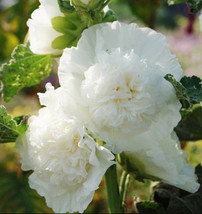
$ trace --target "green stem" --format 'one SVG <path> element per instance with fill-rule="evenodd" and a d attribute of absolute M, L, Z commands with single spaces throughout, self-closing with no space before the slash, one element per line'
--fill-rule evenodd
<path fill-rule="evenodd" d="M 125 206 L 125 202 L 126 194 L 130 179 L 130 175 L 125 171 L 124 170 L 121 177 L 120 186 L 120 196 L 122 203 L 123 208 Z"/>
<path fill-rule="evenodd" d="M 109 213 L 124 213 L 122 205 L 122 202 L 120 197 L 118 185 L 118 181 L 117 174 L 116 165 L 112 165 L 107 171 L 105 175 L 107 189 L 108 203 L 109 209 Z"/>
<path fill-rule="evenodd" d="M 127 176 L 127 172 L 125 171 L 123 171 L 121 177 L 119 189 L 120 191 L 120 197 L 122 202 L 123 202 L 123 198 L 125 189 L 125 184 Z"/>

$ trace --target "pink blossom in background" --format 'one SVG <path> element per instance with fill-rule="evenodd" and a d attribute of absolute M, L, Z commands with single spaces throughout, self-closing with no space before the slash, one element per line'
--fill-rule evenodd
<path fill-rule="evenodd" d="M 183 32 L 179 32 L 175 34 L 173 34 L 168 36 L 168 42 L 170 50 L 177 56 L 183 69 L 183 74 L 187 76 L 197 75 L 198 76 L 202 77 L 201 65 L 202 53 L 202 37 L 201 35 L 197 35 L 191 34 L 188 35 Z"/>

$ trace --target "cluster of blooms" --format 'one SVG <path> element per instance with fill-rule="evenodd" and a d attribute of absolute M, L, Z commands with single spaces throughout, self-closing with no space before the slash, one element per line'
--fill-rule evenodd
<path fill-rule="evenodd" d="M 110 152 L 117 153 L 124 152 L 141 163 L 141 171 L 148 175 L 154 176 L 168 183 L 181 188 L 190 192 L 196 192 L 199 186 L 192 166 L 186 162 L 186 154 L 181 150 L 179 141 L 173 130 L 181 119 L 179 111 L 181 106 L 176 97 L 173 87 L 163 77 L 170 72 L 179 81 L 182 75 L 182 71 L 177 59 L 167 48 L 167 42 L 164 36 L 148 28 L 140 28 L 134 24 L 126 24 L 117 22 L 105 23 L 95 25 L 84 31 L 76 47 L 68 48 L 64 50 L 60 60 L 58 72 L 61 87 L 55 90 L 49 83 L 45 94 L 39 94 L 40 104 L 46 106 L 39 111 L 38 116 L 32 116 L 29 120 L 29 127 L 24 137 L 17 142 L 22 159 L 22 170 L 34 170 L 29 179 L 30 186 L 37 190 L 39 194 L 45 197 L 48 205 L 57 213 L 84 211 L 93 198 L 94 193 L 107 169 L 114 163 L 114 155 Z M 62 51 L 51 48 L 51 41 L 59 35 L 51 26 L 50 18 L 62 15 L 56 0 L 41 0 L 41 6 L 32 15 L 32 19 L 28 20 L 31 49 L 35 54 L 57 54 Z M 97 144 L 93 139 L 100 139 L 106 143 L 104 147 Z"/>

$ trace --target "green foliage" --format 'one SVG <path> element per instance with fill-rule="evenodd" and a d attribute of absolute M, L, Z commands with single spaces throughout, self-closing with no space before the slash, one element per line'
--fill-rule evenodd
<path fill-rule="evenodd" d="M 150 201 L 140 202 L 136 203 L 136 207 L 138 211 L 138 213 L 143 214 L 197 214 L 201 214 L 202 206 L 202 188 L 200 187 L 198 191 L 195 193 L 190 193 L 173 186 L 164 183 L 160 183 L 153 188 L 152 199 L 155 201 Z M 198 177 L 198 181 L 201 186 L 202 182 L 202 169 L 201 165 L 199 165 L 195 168 L 195 172 Z"/>
<path fill-rule="evenodd" d="M 189 193 L 180 189 L 167 184 L 161 183 L 155 187 L 153 193 L 153 199 L 158 203 L 164 207 L 166 211 L 165 214 L 201 214 L 202 206 L 202 202 L 201 204 L 202 198 L 202 190 L 201 186 L 200 186 L 199 190 L 195 193 Z M 199 165 L 195 168 L 195 172 L 198 177 L 198 181 L 201 185 L 202 183 L 202 169 L 201 165 Z"/>
<path fill-rule="evenodd" d="M 24 87 L 29 87 L 37 84 L 41 82 L 44 78 L 48 76 L 51 70 L 52 64 L 52 59 L 51 55 L 39 55 L 33 54 L 29 48 L 29 44 L 24 44 L 26 45 L 20 45 L 16 47 L 12 54 L 11 60 L 8 62 L 2 65 L 1 69 L 0 67 L 1 80 L 3 84 L 3 88 L 2 91 L 4 100 L 7 102 L 20 90 Z"/>
<path fill-rule="evenodd" d="M 190 77 L 183 77 L 180 82 L 177 82 L 173 76 L 169 74 L 165 76 L 165 79 L 169 81 L 173 86 L 176 92 L 176 94 L 178 98 L 182 104 L 181 115 L 182 113 L 182 119 L 179 123 L 175 129 L 176 132 L 180 140 L 185 140 L 185 141 L 202 139 L 202 120 L 201 122 L 202 114 L 202 107 L 199 102 L 202 102 L 202 80 L 198 77 L 194 76 Z"/>
<path fill-rule="evenodd" d="M 187 141 L 193 141 L 202 139 L 202 122 L 201 117 L 202 119 L 202 106 L 198 105 L 197 105 L 193 107 L 192 111 L 189 112 L 183 115 L 181 120 L 175 129 L 175 131 L 178 136 L 180 140 Z"/>
<path fill-rule="evenodd" d="M 182 85 L 186 88 L 186 92 L 187 96 L 191 98 L 192 103 L 198 103 L 202 101 L 202 81 L 199 77 L 195 76 L 191 76 L 193 77 L 183 77 L 180 82 L 181 82 Z"/>
<path fill-rule="evenodd" d="M 168 4 L 171 5 L 180 3 L 185 2 L 187 3 L 190 8 L 190 11 L 193 13 L 198 13 L 202 8 L 202 0 L 168 0 Z"/>
<path fill-rule="evenodd" d="M 165 211 L 158 203 L 150 201 L 144 201 L 146 202 L 142 202 L 136 203 L 136 209 L 137 209 L 139 214 L 164 214 L 165 212 Z"/>
<path fill-rule="evenodd" d="M 183 77 L 180 82 L 177 82 L 172 74 L 167 74 L 165 77 L 165 79 L 169 81 L 173 86 L 176 92 L 176 94 L 178 98 L 182 104 L 182 108 L 187 109 L 187 110 L 191 109 L 193 105 L 198 103 L 202 102 L 202 80 L 198 77 L 194 76 L 190 77 Z"/>
<path fill-rule="evenodd" d="M 197 12 L 201 11 L 202 7 L 202 0 L 186 0 L 189 7 L 190 7 L 190 11 L 193 13 L 197 13 Z"/>
<path fill-rule="evenodd" d="M 4 106 L 0 106 L 0 143 L 4 143 L 15 142 L 18 136 L 20 136 L 24 134 L 27 128 L 27 123 L 26 125 L 27 118 L 25 117 L 20 117 L 12 118 L 9 114 L 8 115 Z"/>
<path fill-rule="evenodd" d="M 15 172 L 11 172 L 4 170 L 1 166 L 0 169 L 0 178 L 1 176 L 0 183 L 0 213 L 53 213 L 50 209 L 46 207 L 45 203 L 44 198 L 40 197 L 34 190 L 30 189 L 29 185 L 28 184 L 28 173 L 18 174 Z"/>

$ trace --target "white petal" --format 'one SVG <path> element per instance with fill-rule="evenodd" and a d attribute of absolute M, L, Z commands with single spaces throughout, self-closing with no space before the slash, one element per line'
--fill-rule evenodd
<path fill-rule="evenodd" d="M 155 124 L 157 136 L 159 128 L 168 137 L 181 118 L 179 112 L 181 105 L 177 99 L 172 85 L 164 79 L 164 76 L 169 73 L 173 74 L 178 81 L 181 78 L 182 70 L 178 62 L 177 58 L 173 56 L 167 48 L 167 41 L 164 36 L 148 28 L 139 28 L 134 24 L 129 25 L 117 22 L 96 25 L 84 31 L 80 40 L 76 48 L 65 49 L 60 60 L 59 69 L 59 79 L 62 87 L 66 93 L 67 97 L 71 96 L 74 101 L 78 104 L 74 113 L 83 112 L 79 114 L 89 129 L 94 133 L 97 138 L 104 140 L 115 153 L 128 150 L 127 146 L 131 141 L 131 136 L 145 133 Z M 118 93 L 115 88 L 121 89 Z"/>
<path fill-rule="evenodd" d="M 62 51 L 61 50 L 53 49 L 51 45 L 52 45 L 52 41 L 57 37 L 61 35 L 62 34 L 58 32 L 53 29 L 51 22 L 51 18 L 58 16 L 62 16 L 62 14 L 59 10 L 59 6 L 57 5 L 56 1 L 54 1 L 55 3 L 51 5 L 49 1 L 47 4 L 47 1 L 42 1 L 43 4 L 40 5 L 39 8 L 34 11 L 31 16 L 31 19 L 28 20 L 27 24 L 29 28 L 29 32 L 30 48 L 34 54 L 52 54 L 57 55 L 62 53 Z"/>
<path fill-rule="evenodd" d="M 139 141 L 139 145 L 129 152 L 125 153 L 129 155 L 129 157 L 133 157 L 141 163 L 141 172 L 144 171 L 144 173 L 153 176 L 160 178 L 163 181 L 167 183 L 187 191 L 193 193 L 197 191 L 200 185 L 196 181 L 196 176 L 194 173 L 194 169 L 191 165 L 186 162 L 186 158 L 187 156 L 185 152 L 179 148 L 179 142 L 170 138 L 171 139 L 156 139 L 155 142 L 151 140 L 151 136 L 147 136 L 149 137 L 143 141 Z"/>

